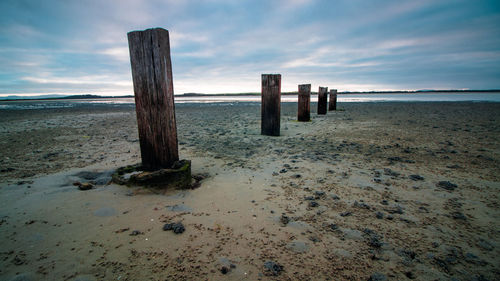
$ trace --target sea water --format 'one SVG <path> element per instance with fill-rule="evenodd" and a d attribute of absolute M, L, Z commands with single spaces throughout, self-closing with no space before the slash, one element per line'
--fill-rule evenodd
<path fill-rule="evenodd" d="M 478 93 L 466 93 L 444 92 L 442 93 L 415 93 L 407 94 L 397 93 L 355 94 L 338 94 L 338 103 L 349 102 L 500 102 L 500 92 Z M 22 110 L 31 109 L 43 109 L 76 107 L 80 105 L 87 105 L 91 104 L 100 105 L 114 105 L 118 106 L 123 105 L 134 105 L 134 98 L 126 97 L 128 98 L 110 98 L 88 99 L 71 99 L 49 100 L 30 100 L 0 101 L 0 110 L 5 109 L 18 109 Z M 236 95 L 234 96 L 175 96 L 175 103 L 181 104 L 198 103 L 221 103 L 260 102 L 262 98 L 258 95 Z M 297 102 L 297 95 L 284 95 L 280 98 L 282 102 Z M 317 102 L 317 95 L 311 95 L 311 102 Z"/>

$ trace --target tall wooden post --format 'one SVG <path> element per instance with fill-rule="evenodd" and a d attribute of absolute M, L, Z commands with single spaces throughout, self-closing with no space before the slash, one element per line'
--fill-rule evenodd
<path fill-rule="evenodd" d="M 310 100 L 311 84 L 304 84 L 298 86 L 298 111 L 297 120 L 302 122 L 306 122 L 310 121 Z"/>
<path fill-rule="evenodd" d="M 318 101 L 317 114 L 325 115 L 327 112 L 327 95 L 328 87 L 319 87 L 318 96 Z"/>
<path fill-rule="evenodd" d="M 262 101 L 261 106 L 261 135 L 280 136 L 280 113 L 281 91 L 281 74 L 262 74 L 262 88 L 261 97 Z"/>
<path fill-rule="evenodd" d="M 171 168 L 174 162 L 178 160 L 178 144 L 176 126 L 172 72 L 170 53 L 169 34 L 167 30 L 160 28 L 155 28 L 142 31 L 134 31 L 128 33 L 129 48 L 133 80 L 140 145 L 143 168 L 149 170 L 154 170 L 164 168 Z"/>
<path fill-rule="evenodd" d="M 329 99 L 330 97 L 329 104 L 329 111 L 336 110 L 337 104 L 337 90 L 335 89 L 331 89 L 330 92 Z"/>

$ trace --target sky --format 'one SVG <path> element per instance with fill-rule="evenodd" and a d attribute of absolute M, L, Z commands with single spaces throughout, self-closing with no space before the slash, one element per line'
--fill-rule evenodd
<path fill-rule="evenodd" d="M 159 27 L 169 30 L 175 94 L 190 93 L 227 93 L 260 92 L 262 73 L 278 73 L 282 75 L 282 91 L 296 91 L 298 84 L 312 84 L 313 91 L 319 86 L 346 91 L 443 89 L 500 89 L 500 1 L 496 0 L 290 0 L 161 0 L 0 0 L 0 96 L 17 95 L 65 94 L 132 95 L 133 91 L 127 36 L 130 31 Z"/>

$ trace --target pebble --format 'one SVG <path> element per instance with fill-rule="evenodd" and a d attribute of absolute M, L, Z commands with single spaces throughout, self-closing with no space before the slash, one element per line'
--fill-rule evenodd
<path fill-rule="evenodd" d="M 266 261 L 264 264 L 265 274 L 268 275 L 276 276 L 280 274 L 284 269 L 283 266 L 275 262 L 271 261 Z"/>
<path fill-rule="evenodd" d="M 423 181 L 424 179 L 423 177 L 417 174 L 413 175 L 411 175 L 408 177 L 412 180 L 417 181 Z"/>
<path fill-rule="evenodd" d="M 128 235 L 132 236 L 136 236 L 142 234 L 142 232 L 138 230 L 135 230 L 133 231 Z"/>
<path fill-rule="evenodd" d="M 447 190 L 453 190 L 458 187 L 457 186 L 457 185 L 452 183 L 448 181 L 441 181 L 436 184 L 437 187 L 440 187 Z"/>
<path fill-rule="evenodd" d="M 280 218 L 280 222 L 282 226 L 286 226 L 290 221 L 290 218 L 283 213 L 281 217 Z"/>
<path fill-rule="evenodd" d="M 340 213 L 340 216 L 344 217 L 352 215 L 352 213 L 348 211 Z"/>
<path fill-rule="evenodd" d="M 463 213 L 459 212 L 454 212 L 451 214 L 453 219 L 462 220 L 467 220 L 467 218 Z"/>
<path fill-rule="evenodd" d="M 185 230 L 185 228 L 181 222 L 177 222 L 179 223 L 168 223 L 163 226 L 163 230 L 166 231 L 173 230 L 174 233 L 179 234 L 183 233 Z"/>
<path fill-rule="evenodd" d="M 310 201 L 309 203 L 309 207 L 317 207 L 320 205 L 315 201 Z"/>
<path fill-rule="evenodd" d="M 376 212 L 376 218 L 379 219 L 383 219 L 384 218 L 384 214 L 381 212 Z"/>
<path fill-rule="evenodd" d="M 222 266 L 220 270 L 221 273 L 223 274 L 227 274 L 229 272 L 229 268 L 225 267 L 227 266 Z"/>

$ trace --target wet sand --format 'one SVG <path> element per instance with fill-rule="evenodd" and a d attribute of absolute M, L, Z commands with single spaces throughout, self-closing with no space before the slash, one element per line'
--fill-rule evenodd
<path fill-rule="evenodd" d="M 190 190 L 170 190 L 162 194 L 142 189 L 106 184 L 114 168 L 140 162 L 139 147 L 134 109 L 130 106 L 82 105 L 75 108 L 28 110 L 0 110 L 0 217 L 0 280 L 366 280 L 384 277 L 388 280 L 500 280 L 500 210 L 498 194 L 500 187 L 500 103 L 348 103 L 339 105 L 340 110 L 321 117 L 315 114 L 316 104 L 312 104 L 312 122 L 296 123 L 296 103 L 282 103 L 281 137 L 260 136 L 260 103 L 222 104 L 179 104 L 176 108 L 181 159 L 192 159 L 193 174 L 206 177 L 198 188 Z M 181 222 L 186 230 L 180 234 L 163 230 L 164 223 Z M 77 181 L 95 183 L 95 188 L 83 192 L 72 184 Z"/>

